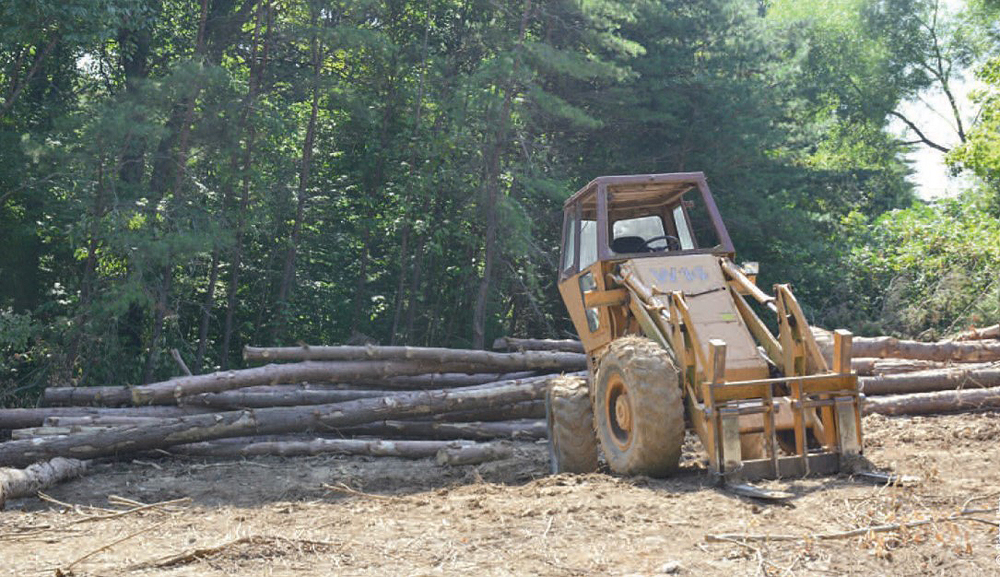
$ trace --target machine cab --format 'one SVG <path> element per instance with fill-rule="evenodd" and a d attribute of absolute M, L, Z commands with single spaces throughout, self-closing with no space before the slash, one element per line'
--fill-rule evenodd
<path fill-rule="evenodd" d="M 616 264 L 625 260 L 657 257 L 705 254 L 734 257 L 733 246 L 702 172 L 598 177 L 565 201 L 560 263 L 559 288 L 585 349 L 590 351 L 625 333 L 627 329 L 608 307 L 587 306 L 583 294 L 592 291 L 603 292 Z"/>

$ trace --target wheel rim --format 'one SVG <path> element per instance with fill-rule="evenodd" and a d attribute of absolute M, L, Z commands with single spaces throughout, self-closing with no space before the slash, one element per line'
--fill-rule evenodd
<path fill-rule="evenodd" d="M 611 439 L 620 450 L 627 450 L 631 443 L 633 430 L 631 402 L 624 382 L 618 373 L 610 375 L 605 398 L 605 412 Z"/>

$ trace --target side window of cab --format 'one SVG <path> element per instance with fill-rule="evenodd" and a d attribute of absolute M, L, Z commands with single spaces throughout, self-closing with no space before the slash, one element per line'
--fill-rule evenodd
<path fill-rule="evenodd" d="M 564 216 L 561 269 L 563 275 L 569 275 L 575 272 L 575 267 L 577 260 L 577 249 L 578 245 L 577 238 L 578 225 L 577 206 L 566 209 Z"/>

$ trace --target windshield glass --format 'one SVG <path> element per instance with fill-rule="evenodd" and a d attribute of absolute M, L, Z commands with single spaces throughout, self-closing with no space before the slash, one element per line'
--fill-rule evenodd
<path fill-rule="evenodd" d="M 662 219 L 656 215 L 638 217 L 619 220 L 613 223 L 611 248 L 613 252 L 620 254 L 646 252 L 649 248 L 646 241 L 658 237 L 662 238 L 665 233 Z"/>

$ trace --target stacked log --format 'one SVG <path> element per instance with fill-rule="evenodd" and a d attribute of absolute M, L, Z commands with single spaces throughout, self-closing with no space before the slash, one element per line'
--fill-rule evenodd
<path fill-rule="evenodd" d="M 434 348 L 305 346 L 274 348 L 246 348 L 247 361 L 267 361 L 267 365 L 200 375 L 185 375 L 156 384 L 132 386 L 47 389 L 42 400 L 47 406 L 28 409 L 0 409 L 0 429 L 9 430 L 10 441 L 0 444 L 0 466 L 24 466 L 62 456 L 80 460 L 123 456 L 155 450 L 205 456 L 292 455 L 329 453 L 436 458 L 449 465 L 511 455 L 508 447 L 494 443 L 503 439 L 535 440 L 545 436 L 543 393 L 551 376 L 586 369 L 584 354 L 564 351 L 522 351 L 507 353 Z"/>

